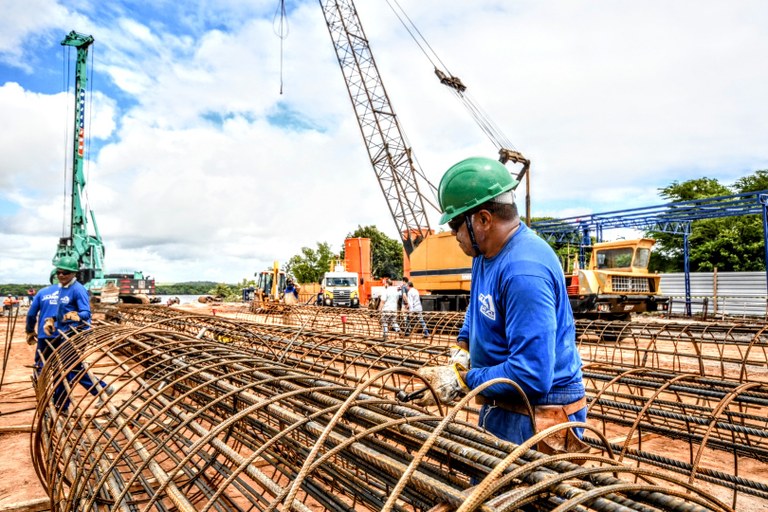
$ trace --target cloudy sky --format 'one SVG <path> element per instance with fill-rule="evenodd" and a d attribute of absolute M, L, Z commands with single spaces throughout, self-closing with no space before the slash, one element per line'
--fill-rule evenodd
<path fill-rule="evenodd" d="M 340 250 L 346 233 L 373 224 L 393 238 L 398 236 L 365 149 L 318 1 L 286 1 L 287 37 L 280 39 L 279 0 L 123 0 L 64 2 L 53 0 L 0 0 L 0 114 L 6 127 L 0 145 L 0 283 L 44 282 L 59 238 L 67 229 L 66 183 L 70 180 L 74 68 L 67 65 L 75 56 L 59 44 L 71 29 L 93 36 L 91 93 L 87 106 L 87 206 L 93 211 L 106 248 L 105 271 L 140 269 L 162 283 L 201 280 L 235 283 L 322 241 Z M 521 153 L 531 160 L 532 215 L 561 217 L 659 204 L 658 189 L 677 181 L 707 176 L 728 184 L 768 165 L 768 32 L 768 3 L 763 1 L 665 0 L 399 0 L 400 4 L 449 72 L 461 77 L 473 99 Z M 467 156 L 495 155 L 497 151 L 456 97 L 435 78 L 433 67 L 384 0 L 356 0 L 359 13 L 390 100 L 425 176 L 436 185 L 448 166 Z"/>

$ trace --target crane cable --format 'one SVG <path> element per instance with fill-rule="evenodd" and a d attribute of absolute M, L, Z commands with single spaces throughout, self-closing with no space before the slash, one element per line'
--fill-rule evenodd
<path fill-rule="evenodd" d="M 93 112 L 94 62 L 95 45 L 93 42 L 88 49 L 88 55 L 91 60 L 90 65 L 87 69 L 88 76 L 87 80 L 88 92 L 88 117 L 86 133 L 85 150 L 83 156 L 84 172 L 82 192 L 83 204 L 83 222 L 87 227 L 88 221 L 88 215 L 91 210 L 88 189 L 85 185 L 90 182 L 91 159 L 86 157 L 90 154 L 91 140 L 92 135 L 91 133 Z"/>
<path fill-rule="evenodd" d="M 66 232 L 67 207 L 66 203 L 67 191 L 67 172 L 69 144 L 69 101 L 66 94 L 64 94 L 65 108 L 65 123 L 64 144 L 65 148 L 63 153 L 64 159 L 62 198 L 62 217 L 61 236 L 64 237 Z M 69 89 L 69 77 L 70 73 L 69 64 L 70 61 L 68 53 L 71 49 L 71 47 L 62 46 L 62 91 L 66 93 Z"/>
<path fill-rule="evenodd" d="M 289 29 L 288 26 L 288 21 L 285 4 L 285 0 L 280 0 L 279 5 L 275 12 L 273 19 L 273 30 L 280 40 L 280 87 L 279 94 L 283 95 L 283 42 L 288 36 Z"/>
<path fill-rule="evenodd" d="M 474 100 L 469 95 L 466 87 L 459 78 L 451 73 L 421 32 L 402 7 L 397 0 L 385 0 L 390 8 L 434 68 L 435 73 L 443 84 L 449 87 L 460 100 L 478 125 L 490 140 L 500 151 L 504 149 L 515 149 L 510 140 L 505 136 L 501 130 Z"/>
<path fill-rule="evenodd" d="M 69 176 L 69 164 L 74 161 L 74 153 L 70 156 L 70 149 L 74 152 L 74 146 L 69 135 L 70 119 L 69 108 L 71 100 L 65 93 L 65 108 L 64 159 L 64 176 L 62 194 L 62 237 L 67 236 L 67 219 L 72 220 L 71 209 L 75 206 L 70 204 L 70 212 L 67 212 Z M 86 133 L 85 149 L 83 157 L 84 163 L 84 179 L 86 184 L 90 178 L 90 160 L 85 158 L 89 153 L 91 144 L 91 132 L 93 112 L 93 67 L 94 59 L 93 44 L 89 50 L 91 64 L 86 71 L 90 74 L 87 78 L 88 94 L 88 119 Z M 70 85 L 71 69 L 70 65 L 72 46 L 62 46 L 62 90 L 68 93 Z M 85 223 L 90 209 L 90 202 L 87 187 L 82 188 L 82 212 Z M 74 178 L 75 169 L 73 164 L 71 171 L 73 175 L 71 181 L 74 188 Z M 75 190 L 71 190 L 69 195 L 70 201 Z M 75 129 L 72 134 L 73 138 L 78 136 Z M 73 228 L 70 224 L 70 235 Z"/>

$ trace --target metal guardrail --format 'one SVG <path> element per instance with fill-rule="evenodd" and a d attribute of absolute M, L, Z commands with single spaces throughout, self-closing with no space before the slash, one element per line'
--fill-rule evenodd
<path fill-rule="evenodd" d="M 737 319 L 761 321 L 768 321 L 768 296 L 760 296 L 691 296 L 691 316 L 705 320 L 716 320 Z M 679 295 L 668 295 L 670 302 L 669 313 L 673 316 L 686 316 L 686 297 Z"/>

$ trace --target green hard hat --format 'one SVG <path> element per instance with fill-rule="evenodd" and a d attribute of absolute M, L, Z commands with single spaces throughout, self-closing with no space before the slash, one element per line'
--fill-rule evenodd
<path fill-rule="evenodd" d="M 79 266 L 77 261 L 74 257 L 70 256 L 63 256 L 58 259 L 55 263 L 56 268 L 73 272 L 77 272 L 79 270 Z"/>
<path fill-rule="evenodd" d="M 514 189 L 518 185 L 518 181 L 513 179 L 507 168 L 498 160 L 482 157 L 473 157 L 461 161 L 449 168 L 442 177 L 438 189 L 438 198 L 442 215 L 439 223 L 444 224 L 461 214 L 501 194 Z"/>

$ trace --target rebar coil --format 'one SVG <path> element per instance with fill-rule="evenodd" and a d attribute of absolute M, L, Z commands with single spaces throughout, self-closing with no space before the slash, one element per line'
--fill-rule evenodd
<path fill-rule="evenodd" d="M 653 316 L 636 316 L 630 321 L 616 321 L 576 319 L 576 335 L 584 363 L 606 362 L 623 367 L 643 367 L 731 379 L 746 382 L 758 380 L 768 381 L 768 326 L 764 323 L 754 323 L 727 321 L 694 321 L 674 320 Z M 278 304 L 272 302 L 255 308 L 250 305 L 229 305 L 218 313 L 233 319 L 347 335 L 357 335 L 374 338 L 382 335 L 380 312 L 375 310 Z M 464 319 L 464 312 L 423 312 L 430 334 L 426 341 L 446 345 L 454 343 Z M 407 333 L 403 329 L 398 339 L 423 340 L 418 328 Z M 154 307 L 153 315 L 163 315 L 161 308 L 172 314 L 172 308 Z M 400 323 L 408 321 L 408 312 L 398 312 Z"/>
<path fill-rule="evenodd" d="M 644 465 L 686 475 L 689 481 L 711 483 L 730 491 L 734 507 L 738 496 L 746 494 L 766 499 L 766 485 L 762 481 L 740 476 L 739 468 L 746 465 L 742 458 L 764 461 L 766 440 L 765 413 L 761 402 L 741 397 L 730 405 L 730 394 L 739 386 L 738 382 L 717 378 L 699 379 L 702 383 L 680 394 L 678 385 L 666 390 L 666 382 L 678 380 L 677 373 L 660 370 L 653 373 L 653 379 L 631 379 L 631 387 L 615 376 L 637 374 L 638 370 L 603 364 L 588 364 L 585 368 L 585 379 L 590 406 L 590 422 L 599 424 L 604 434 L 619 432 L 622 441 L 611 445 L 623 457 Z M 448 355 L 447 347 L 405 339 L 388 341 L 352 334 L 337 334 L 292 328 L 274 324 L 265 325 L 205 315 L 192 316 L 168 309 L 123 307 L 120 314 L 121 321 L 138 326 L 162 319 L 164 328 L 185 330 L 200 337 L 240 344 L 270 359 L 277 358 L 293 367 L 328 375 L 354 386 L 375 372 L 398 366 L 416 369 L 425 365 L 446 364 Z M 723 461 L 722 467 L 708 468 L 691 458 L 684 460 L 677 459 L 662 447 L 650 452 L 643 448 L 644 439 L 661 436 L 689 447 L 680 453 L 699 454 L 717 452 Z M 471 403 L 458 414 L 465 422 L 477 423 L 477 409 Z M 701 433 L 716 410 L 721 410 L 709 436 Z M 588 436 L 587 441 L 597 449 L 604 449 L 598 439 Z M 654 404 L 644 407 L 650 396 Z M 754 386 L 744 389 L 760 392 Z M 643 372 L 650 375 L 652 365 Z M 679 357 L 686 357 L 685 353 L 678 351 Z M 664 393 L 655 395 L 660 387 Z M 663 405 L 671 401 L 669 408 Z"/>
<path fill-rule="evenodd" d="M 471 425 L 392 400 L 390 389 L 413 377 L 413 371 L 397 367 L 377 373 L 356 387 L 255 355 L 245 348 L 149 327 L 100 326 L 74 336 L 48 359 L 36 385 L 39 398 L 33 442 L 33 462 L 51 498 L 52 510 L 315 510 L 429 510 L 437 506 L 463 510 L 729 510 L 728 506 L 689 484 L 660 473 L 623 465 L 602 456 L 586 456 L 590 465 L 580 466 L 569 461 L 584 455 L 545 456 L 526 447 L 503 442 Z M 96 399 L 77 387 L 69 390 L 73 401 L 67 413 L 57 411 L 50 401 L 55 388 L 79 361 L 89 361 L 88 369 L 118 389 L 100 408 L 94 407 Z"/>

